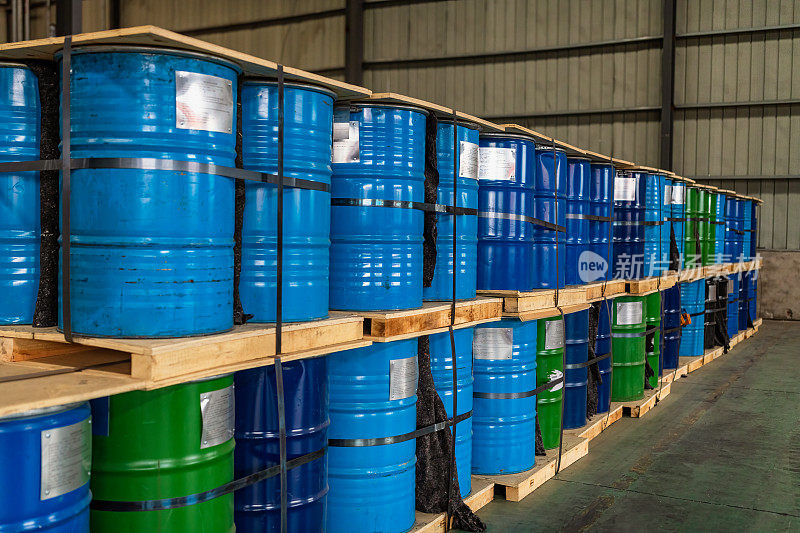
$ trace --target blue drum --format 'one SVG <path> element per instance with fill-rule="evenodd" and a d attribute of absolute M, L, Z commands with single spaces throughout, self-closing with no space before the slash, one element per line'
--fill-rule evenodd
<path fill-rule="evenodd" d="M 756 321 L 758 305 L 757 298 L 758 270 L 753 270 L 746 273 L 748 280 L 747 288 L 748 308 L 748 314 L 751 326 Z"/>
<path fill-rule="evenodd" d="M 473 423 L 473 474 L 502 474 L 526 471 L 535 465 L 536 407 L 536 396 L 525 395 L 536 388 L 536 355 L 537 321 L 521 322 L 517 320 L 505 319 L 498 322 L 476 327 L 473 345 L 475 392 Z"/>
<path fill-rule="evenodd" d="M 232 328 L 234 201 L 234 179 L 195 172 L 129 169 L 80 169 L 71 173 L 71 316 L 73 333 L 94 336 L 127 337 L 173 337 L 216 333 Z M 237 67 L 225 61 L 192 52 L 155 48 L 101 46 L 77 48 L 72 54 L 71 98 L 72 158 L 149 158 L 185 161 L 235 167 Z"/>
<path fill-rule="evenodd" d="M 588 309 L 564 315 L 565 327 L 565 380 L 563 429 L 574 429 L 586 425 L 587 419 L 587 393 L 588 369 L 585 365 L 588 360 L 588 347 L 589 313 Z"/>
<path fill-rule="evenodd" d="M 739 217 L 737 212 L 741 206 L 735 196 L 728 194 L 726 198 L 725 207 L 725 225 L 724 240 L 725 244 L 724 253 L 725 262 L 738 262 L 737 249 L 737 244 L 740 238 L 738 234 L 742 229 L 738 227 Z"/>
<path fill-rule="evenodd" d="M 618 172 L 615 179 L 614 192 L 614 200 L 613 273 L 613 277 L 619 279 L 639 279 L 644 275 L 645 233 L 645 174 L 630 172 Z"/>
<path fill-rule="evenodd" d="M 712 193 L 716 195 L 715 218 L 714 264 L 726 263 L 725 256 L 725 244 L 726 224 L 725 220 L 726 202 L 727 196 L 723 193 Z"/>
<path fill-rule="evenodd" d="M 741 199 L 742 209 L 743 225 L 742 230 L 744 233 L 742 236 L 743 245 L 742 246 L 743 261 L 749 261 L 754 259 L 751 248 L 753 231 L 753 202 L 749 199 Z"/>
<path fill-rule="evenodd" d="M 477 217 L 473 215 L 461 215 L 455 216 L 438 212 L 436 226 L 436 261 L 431 286 L 423 289 L 423 300 L 450 300 L 453 296 L 453 219 L 455 218 L 457 236 L 456 259 L 458 265 L 456 279 L 456 299 L 467 299 L 475 297 L 477 280 L 477 249 L 478 243 L 477 232 L 478 224 Z M 479 135 L 477 125 L 469 123 L 459 124 L 456 133 L 459 150 L 457 189 L 457 206 L 478 209 L 478 185 L 477 176 Z M 442 120 L 437 125 L 437 164 L 439 176 L 437 203 L 444 205 L 454 205 L 453 170 L 454 151 L 453 124 Z"/>
<path fill-rule="evenodd" d="M 542 146 L 536 146 L 537 167 L 536 174 L 534 217 L 540 220 L 564 227 L 566 222 L 567 160 L 566 154 L 563 149 Z M 565 285 L 566 245 L 566 237 L 564 233 L 537 224 L 534 228 L 534 283 L 536 288 L 560 288 Z M 584 176 L 587 170 L 585 165 L 580 172 Z"/>
<path fill-rule="evenodd" d="M 671 190 L 671 211 L 672 225 L 679 254 L 680 260 L 678 265 L 679 270 L 683 268 L 684 264 L 685 222 L 686 215 L 685 211 L 686 183 L 676 178 L 673 182 Z"/>
<path fill-rule="evenodd" d="M 742 272 L 739 285 L 739 298 L 738 321 L 738 330 L 741 331 L 748 329 L 748 321 L 750 314 L 749 306 L 750 302 L 749 297 L 751 280 L 748 272 Z"/>
<path fill-rule="evenodd" d="M 538 267 L 534 259 L 533 248 L 535 225 L 521 217 L 534 217 L 534 188 L 536 173 L 536 151 L 533 139 L 523 135 L 491 134 L 480 135 L 479 192 L 478 255 L 477 289 L 490 290 L 509 290 L 528 291 L 535 288 L 535 272 Z"/>
<path fill-rule="evenodd" d="M 330 305 L 333 309 L 362 311 L 418 308 L 422 305 L 423 212 L 416 209 L 382 206 L 381 201 L 424 202 L 424 175 L 426 112 L 418 108 L 377 104 L 359 104 L 355 106 L 337 107 L 334 116 L 330 280 Z"/>
<path fill-rule="evenodd" d="M 728 281 L 727 322 L 727 332 L 729 337 L 733 337 L 738 333 L 739 317 L 739 303 L 740 281 L 741 274 L 736 273 L 729 276 Z"/>
<path fill-rule="evenodd" d="M 235 432 L 234 467 L 236 480 L 280 463 L 280 440 L 277 401 L 275 367 L 271 365 L 235 373 Z M 324 449 L 327 444 L 328 415 L 327 358 L 321 357 L 287 362 L 282 368 L 287 438 L 287 460 Z M 327 457 L 323 456 L 287 472 L 287 521 L 289 532 L 323 531 L 325 523 L 327 485 Z M 276 476 L 234 492 L 236 530 L 241 533 L 280 532 L 280 477 Z"/>
<path fill-rule="evenodd" d="M 671 236 L 674 235 L 674 231 L 672 217 L 672 194 L 673 180 L 665 176 L 660 176 L 663 183 L 662 187 L 661 228 L 661 245 L 660 254 L 662 271 L 671 270 L 670 252 L 671 248 Z"/>
<path fill-rule="evenodd" d="M 682 310 L 689 314 L 691 319 L 691 323 L 683 327 L 680 343 L 679 356 L 699 356 L 704 354 L 704 327 L 705 305 L 705 280 L 702 279 L 694 282 L 685 282 L 680 284 L 680 299 Z"/>
<path fill-rule="evenodd" d="M 644 276 L 658 276 L 665 270 L 663 261 L 661 244 L 665 233 L 663 222 L 663 176 L 652 174 L 641 174 L 644 184 L 645 194 L 644 225 L 644 253 L 643 272 Z"/>
<path fill-rule="evenodd" d="M 40 240 L 40 197 L 38 172 L 6 172 L 0 174 L 0 276 L 0 325 L 32 323 L 39 282 Z M 40 107 L 37 75 L 23 65 L 0 63 L 0 162 L 8 162 L 39 159 L 40 147 Z"/>
<path fill-rule="evenodd" d="M 285 187 L 283 194 L 283 237 L 282 320 L 288 322 L 319 319 L 328 317 L 330 225 L 330 192 Z M 245 181 L 245 206 L 242 230 L 242 265 L 239 292 L 244 312 L 254 315 L 252 322 L 274 322 L 276 318 L 277 258 L 277 186 Z M 284 90 L 284 176 L 331 185 L 331 148 L 334 92 L 313 86 L 287 83 Z M 272 174 L 277 174 L 278 140 L 278 91 L 276 82 L 260 81 L 246 81 L 242 88 L 242 147 L 244 168 Z"/>
<path fill-rule="evenodd" d="M 681 284 L 676 285 L 662 292 L 663 319 L 662 328 L 662 367 L 666 370 L 676 369 L 678 367 L 682 334 L 682 330 L 680 318 L 681 312 Z"/>
<path fill-rule="evenodd" d="M 329 429 L 328 468 L 329 495 L 326 528 L 329 533 L 347 533 L 358 531 L 401 533 L 411 528 L 415 520 L 415 491 L 416 441 L 412 439 L 401 442 L 372 446 L 355 446 L 352 439 L 370 439 L 403 435 L 416 430 L 417 348 L 417 339 L 372 344 L 363 348 L 334 353 L 328 356 L 331 425 Z"/>
<path fill-rule="evenodd" d="M 611 333 L 611 320 L 610 315 L 613 302 L 610 300 L 605 300 L 597 303 L 599 313 L 597 334 L 595 346 L 595 355 L 598 357 L 611 353 L 612 348 Z M 598 386 L 598 404 L 597 413 L 609 412 L 611 397 L 612 361 L 609 356 L 608 358 L 598 361 L 598 367 L 602 381 Z"/>
<path fill-rule="evenodd" d="M 591 250 L 589 229 L 590 221 L 587 217 L 590 213 L 590 187 L 592 179 L 591 163 L 588 159 L 578 158 L 568 158 L 568 168 L 566 200 L 566 245 L 565 284 L 570 285 L 582 284 L 594 280 L 581 274 L 581 258 L 587 259 L 584 252 Z"/>
<path fill-rule="evenodd" d="M 611 252 L 612 226 L 611 221 L 589 220 L 590 250 L 599 257 L 593 258 L 601 268 L 592 267 L 588 261 L 585 265 L 586 280 L 604 280 L 611 279 Z M 601 163 L 591 163 L 590 195 L 590 215 L 596 217 L 611 218 L 613 206 L 613 192 L 615 169 L 611 164 Z"/>
<path fill-rule="evenodd" d="M 749 255 L 751 259 L 755 259 L 757 256 L 757 241 L 758 219 L 758 213 L 757 208 L 759 203 L 755 201 L 751 201 L 751 229 L 750 248 Z"/>
<path fill-rule="evenodd" d="M 89 505 L 91 498 L 89 482 L 91 459 L 91 440 L 90 407 L 85 403 L 33 410 L 0 418 L 0 502 L 0 532 L 46 531 L 50 533 L 89 533 Z"/>
<path fill-rule="evenodd" d="M 449 417 L 453 418 L 453 360 L 449 333 L 430 335 L 430 354 L 431 370 L 437 392 L 443 403 Z M 469 413 L 473 408 L 473 379 L 472 364 L 473 328 L 454 330 L 456 347 L 457 397 L 457 416 Z M 471 491 L 473 421 L 470 417 L 456 424 L 455 454 L 460 492 L 462 497 L 467 496 Z"/>

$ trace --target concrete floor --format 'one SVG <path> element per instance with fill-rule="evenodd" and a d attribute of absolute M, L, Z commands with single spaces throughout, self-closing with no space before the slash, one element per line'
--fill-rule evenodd
<path fill-rule="evenodd" d="M 765 321 L 758 334 L 735 348 L 728 354 L 675 383 L 669 396 L 642 419 L 623 418 L 591 442 L 589 455 L 560 473 L 521 502 L 494 501 L 478 512 L 492 533 L 511 531 L 636 531 L 800 532 L 800 323 Z"/>

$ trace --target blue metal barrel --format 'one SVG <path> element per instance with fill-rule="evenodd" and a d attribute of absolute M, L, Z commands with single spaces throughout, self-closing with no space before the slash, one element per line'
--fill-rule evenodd
<path fill-rule="evenodd" d="M 535 194 L 534 217 L 540 220 L 565 227 L 566 218 L 567 160 L 566 154 L 562 149 L 542 146 L 536 146 L 537 166 L 535 184 Z M 534 227 L 534 250 L 533 255 L 534 283 L 536 288 L 548 288 L 563 287 L 565 283 L 564 266 L 566 262 L 566 237 L 564 233 L 538 225 Z"/>
<path fill-rule="evenodd" d="M 645 222 L 644 231 L 644 276 L 659 276 L 665 268 L 662 260 L 661 247 L 664 232 L 663 217 L 663 176 L 652 174 L 641 174 L 644 184 L 645 195 L 644 208 L 644 218 Z"/>
<path fill-rule="evenodd" d="M 89 504 L 91 497 L 89 486 L 89 473 L 91 462 L 91 439 L 90 410 L 88 404 L 82 403 L 34 410 L 0 418 L 0 499 L 0 532 L 45 531 L 55 533 L 89 533 Z"/>
<path fill-rule="evenodd" d="M 749 307 L 749 297 L 750 291 L 749 287 L 751 280 L 747 272 L 742 272 L 739 285 L 739 298 L 738 321 L 738 330 L 741 331 L 747 329 L 748 318 L 750 314 Z"/>
<path fill-rule="evenodd" d="M 416 430 L 417 339 L 378 343 L 362 348 L 335 353 L 328 356 L 330 407 L 331 423 L 328 436 L 329 483 L 327 529 L 329 533 L 360 531 L 399 533 L 411 528 L 415 519 L 415 440 L 376 446 L 337 446 L 329 439 L 366 439 L 399 436 Z"/>
<path fill-rule="evenodd" d="M 330 305 L 332 309 L 351 310 L 373 310 L 418 308 L 422 306 L 423 212 L 415 209 L 367 205 L 347 205 L 350 201 L 389 200 L 405 202 L 424 202 L 424 175 L 426 112 L 419 108 L 373 104 L 359 104 L 335 109 L 334 123 L 330 276 Z"/>
<path fill-rule="evenodd" d="M 169 337 L 216 333 L 232 328 L 234 183 L 230 178 L 187 172 L 128 169 L 73 170 L 71 180 L 71 299 L 73 332 L 95 336 L 136 337 Z M 84 47 L 73 51 L 71 84 L 72 158 L 154 158 L 234 166 L 235 147 L 237 67 L 221 60 L 190 52 L 134 47 Z"/>
<path fill-rule="evenodd" d="M 236 480 L 280 463 L 279 431 L 275 369 L 272 365 L 235 373 L 235 432 L 234 467 Z M 327 444 L 328 415 L 327 358 L 321 357 L 294 361 L 284 364 L 282 369 L 284 392 L 288 460 L 323 449 Z M 289 470 L 287 474 L 288 530 L 298 532 L 324 530 L 327 486 L 327 457 L 323 456 L 299 467 Z M 280 478 L 276 476 L 234 492 L 236 531 L 243 533 L 280 532 Z"/>
<path fill-rule="evenodd" d="M 473 421 L 473 474 L 502 474 L 526 471 L 535 465 L 536 397 L 524 395 L 536 388 L 536 359 L 537 321 L 522 322 L 515 320 L 505 319 L 498 322 L 476 327 L 473 348 L 475 385 L 475 393 Z M 513 395 L 520 393 L 519 397 L 481 397 L 480 395 Z"/>
<path fill-rule="evenodd" d="M 588 256 L 583 253 L 590 250 L 589 221 L 587 217 L 590 213 L 590 183 L 592 179 L 591 163 L 588 159 L 578 158 L 569 158 L 566 185 L 566 251 L 566 263 L 562 268 L 565 278 L 566 285 L 573 285 L 586 283 L 595 280 L 581 274 L 581 257 L 586 261 Z"/>
<path fill-rule="evenodd" d="M 725 258 L 725 227 L 726 229 L 725 218 L 726 202 L 727 196 L 723 193 L 716 193 L 715 220 L 714 263 L 718 264 L 728 262 Z"/>
<path fill-rule="evenodd" d="M 0 280 L 0 325 L 15 324 L 31 324 L 33 317 L 39 282 L 40 203 L 39 176 L 38 172 L 8 172 L 0 174 Z M 37 76 L 24 65 L 0 63 L 0 162 L 7 162 L 39 159 L 40 141 L 40 107 Z"/>
<path fill-rule="evenodd" d="M 747 287 L 748 309 L 749 317 L 751 323 L 754 323 L 757 318 L 757 311 L 758 307 L 757 296 L 758 270 L 753 270 L 748 272 L 747 271 L 748 283 Z"/>
<path fill-rule="evenodd" d="M 751 201 L 751 229 L 752 229 L 750 241 L 750 246 L 749 255 L 751 259 L 755 259 L 757 255 L 757 240 L 758 218 L 758 214 L 757 210 L 758 202 Z"/>
<path fill-rule="evenodd" d="M 449 333 L 430 335 L 430 354 L 431 370 L 436 390 L 443 403 L 449 417 L 453 417 L 453 360 Z M 473 390 L 472 351 L 474 332 L 473 328 L 454 330 L 456 348 L 457 396 L 457 415 L 468 413 L 473 410 Z M 473 422 L 471 417 L 456 424 L 455 454 L 459 485 L 462 497 L 467 496 L 471 491 Z"/>
<path fill-rule="evenodd" d="M 727 314 L 727 332 L 730 338 L 738 333 L 739 317 L 739 307 L 740 279 L 741 275 L 737 273 L 738 274 L 731 274 L 728 278 L 728 291 Z"/>
<path fill-rule="evenodd" d="M 643 174 L 630 172 L 618 172 L 615 179 L 614 188 L 613 257 L 613 277 L 621 279 L 640 279 L 643 275 L 642 261 L 644 256 L 645 236 L 644 226 L 645 208 L 645 179 Z"/>
<path fill-rule="evenodd" d="M 477 125 L 458 123 L 456 132 L 459 149 L 457 188 L 457 206 L 476 209 L 478 205 L 478 185 L 477 176 L 479 133 Z M 456 282 L 456 299 L 474 298 L 476 294 L 477 272 L 477 217 L 473 215 L 458 215 L 456 219 L 458 268 Z M 452 298 L 453 248 L 453 215 L 438 213 L 436 225 L 436 261 L 431 286 L 423 289 L 423 300 L 448 300 Z M 445 205 L 453 205 L 453 133 L 454 125 L 441 120 L 437 127 L 437 158 L 439 177 L 437 203 Z"/>
<path fill-rule="evenodd" d="M 743 225 L 742 230 L 744 233 L 742 236 L 742 241 L 743 243 L 742 248 L 743 260 L 746 261 L 753 259 L 751 252 L 752 234 L 753 225 L 752 220 L 753 204 L 752 200 L 746 199 L 741 199 L 742 207 L 742 215 Z"/>
<path fill-rule="evenodd" d="M 671 198 L 672 192 L 673 180 L 665 176 L 661 176 L 662 184 L 662 198 L 661 219 L 662 223 L 661 238 L 661 247 L 660 252 L 661 264 L 664 271 L 671 269 L 670 258 L 670 254 L 671 236 L 674 232 L 672 217 L 672 209 Z"/>
<path fill-rule="evenodd" d="M 599 302 L 599 312 L 598 327 L 595 348 L 595 356 L 601 356 L 610 353 L 612 348 L 611 333 L 611 320 L 610 315 L 611 311 L 612 301 L 607 300 Z M 609 412 L 611 397 L 612 362 L 611 357 L 598 361 L 598 368 L 602 379 L 602 383 L 598 384 L 598 413 Z"/>
<path fill-rule="evenodd" d="M 289 322 L 324 318 L 328 316 L 330 225 L 330 193 L 286 187 L 283 193 L 283 277 L 282 320 Z M 277 186 L 245 181 L 246 196 L 242 232 L 242 266 L 239 291 L 244 313 L 254 314 L 252 322 L 272 322 L 276 321 L 277 253 Z M 333 105 L 335 94 L 325 89 L 299 84 L 286 84 L 284 92 L 284 176 L 330 184 Z M 278 141 L 278 91 L 276 82 L 246 81 L 242 88 L 242 147 L 244 168 L 273 174 L 277 173 Z"/>
<path fill-rule="evenodd" d="M 479 191 L 478 258 L 477 289 L 529 291 L 535 288 L 534 279 L 535 264 L 533 252 L 534 224 L 521 220 L 514 220 L 516 216 L 534 216 L 534 187 L 536 172 L 535 144 L 532 138 L 520 135 L 498 134 L 480 134 Z"/>
<path fill-rule="evenodd" d="M 565 381 L 563 429 L 572 429 L 585 426 L 587 417 L 587 392 L 588 370 L 585 364 L 588 359 L 588 347 L 589 313 L 588 309 L 564 315 L 565 325 Z"/>
<path fill-rule="evenodd" d="M 663 347 L 662 352 L 662 363 L 663 369 L 674 369 L 678 367 L 682 331 L 680 319 L 681 311 L 681 284 L 676 285 L 662 292 L 663 317 L 662 330 Z"/>
<path fill-rule="evenodd" d="M 696 356 L 703 355 L 704 351 L 704 327 L 705 305 L 705 280 L 702 279 L 694 282 L 685 282 L 680 284 L 681 289 L 680 302 L 683 310 L 690 315 L 691 320 L 691 324 L 684 326 L 682 331 L 679 352 L 679 356 Z"/>
<path fill-rule="evenodd" d="M 738 262 L 745 261 L 744 256 L 744 247 L 745 219 L 744 214 L 745 204 L 743 198 L 735 198 L 736 207 L 734 211 L 734 216 L 736 217 L 735 226 L 739 231 L 735 236 L 734 255 L 732 262 Z"/>
<path fill-rule="evenodd" d="M 741 206 L 740 202 L 733 195 L 728 195 L 726 199 L 725 208 L 725 262 L 738 262 L 737 245 L 740 237 L 737 233 L 742 230 L 738 226 L 740 217 L 737 212 Z"/>
<path fill-rule="evenodd" d="M 594 258 L 597 264 L 593 268 L 588 261 L 586 265 L 587 279 L 602 280 L 611 278 L 611 250 L 612 229 L 611 222 L 603 221 L 589 220 L 590 250 L 600 258 Z M 613 193 L 615 170 L 611 164 L 599 163 L 591 163 L 590 193 L 590 215 L 598 217 L 612 217 Z M 598 264 L 601 268 L 590 275 L 589 269 L 596 269 Z M 604 265 L 605 271 L 601 270 Z"/>
<path fill-rule="evenodd" d="M 671 214 L 675 238 L 680 258 L 679 269 L 683 269 L 684 261 L 685 225 L 685 209 L 686 187 L 685 182 L 675 179 L 671 189 Z"/>

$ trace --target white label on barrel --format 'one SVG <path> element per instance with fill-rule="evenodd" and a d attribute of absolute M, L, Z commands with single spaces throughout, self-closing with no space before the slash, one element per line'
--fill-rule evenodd
<path fill-rule="evenodd" d="M 181 129 L 186 129 L 210 131 L 225 133 L 232 133 L 233 117 L 234 112 L 232 82 L 220 77 L 192 72 L 176 71 L 176 128 Z"/>
<path fill-rule="evenodd" d="M 513 345 L 513 328 L 476 328 L 474 332 L 473 345 L 473 356 L 476 359 L 491 360 L 508 360 L 512 359 Z"/>
<path fill-rule="evenodd" d="M 637 176 L 630 177 L 626 176 L 616 176 L 614 184 L 614 201 L 635 201 L 638 178 Z"/>
<path fill-rule="evenodd" d="M 708 300 L 715 300 L 716 298 L 716 284 L 711 284 L 713 285 L 708 285 Z"/>
<path fill-rule="evenodd" d="M 733 279 L 731 279 L 729 278 L 727 282 L 727 294 L 730 295 L 734 293 L 733 288 L 734 284 L 733 283 Z"/>
<path fill-rule="evenodd" d="M 548 382 L 554 381 L 563 377 L 563 372 L 557 369 L 550 370 L 548 377 Z M 552 392 L 560 390 L 563 388 L 563 381 L 548 389 Z"/>
<path fill-rule="evenodd" d="M 466 178 L 477 179 L 478 175 L 478 159 L 479 149 L 478 144 L 465 141 L 460 141 L 459 162 L 459 178 Z"/>
<path fill-rule="evenodd" d="M 389 401 L 400 400 L 414 396 L 416 394 L 418 379 L 418 373 L 417 356 L 412 357 L 392 360 L 390 362 L 390 382 Z"/>
<path fill-rule="evenodd" d="M 617 302 L 617 325 L 630 325 L 641 324 L 643 320 L 643 302 Z"/>
<path fill-rule="evenodd" d="M 45 500 L 63 495 L 80 487 L 88 482 L 91 465 L 91 442 L 92 438 L 89 419 L 87 419 L 70 425 L 41 431 L 41 468 L 40 499 Z"/>
<path fill-rule="evenodd" d="M 545 350 L 560 349 L 565 346 L 564 329 L 564 321 L 561 319 L 545 322 Z"/>
<path fill-rule="evenodd" d="M 515 181 L 516 161 L 516 148 L 492 147 L 479 147 L 478 179 L 511 181 Z"/>
<path fill-rule="evenodd" d="M 671 204 L 672 196 L 672 186 L 670 185 L 665 185 L 663 203 L 664 205 L 668 205 Z"/>
<path fill-rule="evenodd" d="M 677 205 L 684 204 L 685 185 L 674 185 L 672 188 L 672 204 Z"/>
<path fill-rule="evenodd" d="M 332 157 L 332 163 L 356 163 L 360 162 L 360 144 L 359 121 L 350 121 L 350 112 L 348 108 L 337 108 L 334 112 L 333 134 Z"/>
<path fill-rule="evenodd" d="M 235 394 L 233 384 L 225 388 L 200 394 L 200 405 L 202 420 L 202 431 L 200 448 L 204 449 L 224 443 L 233 438 L 234 432 Z"/>

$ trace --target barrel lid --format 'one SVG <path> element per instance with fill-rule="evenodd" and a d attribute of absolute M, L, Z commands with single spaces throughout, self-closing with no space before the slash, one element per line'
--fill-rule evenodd
<path fill-rule="evenodd" d="M 196 59 L 210 61 L 232 69 L 240 74 L 243 70 L 236 64 L 226 59 L 208 54 L 200 52 L 164 47 L 159 47 L 135 45 L 90 45 L 82 46 L 76 45 L 72 48 L 71 55 L 94 53 L 142 53 L 171 55 Z M 63 50 L 59 50 L 54 56 L 57 61 L 63 54 Z"/>
<path fill-rule="evenodd" d="M 507 139 L 522 140 L 530 142 L 535 143 L 535 139 L 531 136 L 523 134 L 517 133 L 491 132 L 487 132 L 485 133 L 481 133 L 480 137 L 483 138 Z"/>
<path fill-rule="evenodd" d="M 361 100 L 345 102 L 334 106 L 339 108 L 348 107 L 352 110 L 357 110 L 361 108 L 378 108 L 403 109 L 417 112 L 427 116 L 431 113 L 424 108 L 407 104 L 400 104 L 377 102 L 371 102 Z"/>
<path fill-rule="evenodd" d="M 0 68 L 21 68 L 31 70 L 29 66 L 23 63 L 6 61 L 0 61 Z"/>
<path fill-rule="evenodd" d="M 55 414 L 73 409 L 83 404 L 85 402 L 76 402 L 73 403 L 62 405 L 33 409 L 22 412 L 0 417 L 0 422 L 7 421 L 25 419 L 51 414 Z"/>
<path fill-rule="evenodd" d="M 336 93 L 331 90 L 321 86 L 309 83 L 292 81 L 287 81 L 283 84 L 287 87 L 301 88 L 319 92 L 323 94 L 328 95 L 336 99 Z M 271 78 L 264 78 L 246 77 L 243 83 L 246 85 L 277 85 L 277 79 Z"/>
<path fill-rule="evenodd" d="M 233 375 L 233 373 L 221 373 L 223 374 L 219 374 L 211 376 L 190 381 L 189 383 L 201 383 L 215 380 Z"/>
<path fill-rule="evenodd" d="M 584 156 L 578 156 L 568 155 L 568 161 L 573 160 L 587 161 L 591 163 L 591 158 Z"/>
<path fill-rule="evenodd" d="M 537 144 L 536 147 L 537 150 L 547 151 L 551 151 L 556 150 L 554 151 L 558 152 L 566 153 L 566 150 L 558 146 L 547 145 L 541 144 Z"/>

